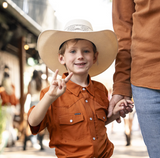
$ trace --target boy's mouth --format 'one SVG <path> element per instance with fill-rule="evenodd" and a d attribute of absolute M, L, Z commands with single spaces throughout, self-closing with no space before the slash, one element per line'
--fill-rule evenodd
<path fill-rule="evenodd" d="M 87 63 L 75 63 L 75 65 L 85 65 Z"/>

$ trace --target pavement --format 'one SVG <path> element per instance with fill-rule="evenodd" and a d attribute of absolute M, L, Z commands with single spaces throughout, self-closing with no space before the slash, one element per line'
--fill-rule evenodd
<path fill-rule="evenodd" d="M 126 144 L 124 133 L 121 132 L 117 133 L 110 134 L 110 139 L 113 143 L 115 147 L 115 148 L 112 158 L 149 158 L 146 147 L 143 141 L 142 136 L 140 131 L 133 131 L 132 135 L 132 139 L 131 144 L 130 146 L 125 146 Z"/>
<path fill-rule="evenodd" d="M 115 149 L 112 158 L 149 158 L 146 147 L 143 141 L 142 137 L 141 132 L 137 123 L 136 121 L 136 125 L 133 129 L 132 134 L 132 138 L 131 145 L 129 146 L 125 146 L 126 143 L 124 133 L 124 126 L 123 122 L 120 124 L 119 124 L 115 122 L 114 121 L 113 128 L 112 130 L 111 123 L 108 127 L 107 125 L 107 131 L 109 139 L 112 141 L 115 147 Z M 17 141 L 15 145 L 13 147 L 5 148 L 4 147 L 4 151 L 1 153 L 0 158 L 14 158 L 12 157 L 19 158 L 57 158 L 55 154 L 55 150 L 48 147 L 48 144 L 49 140 L 47 136 L 45 136 L 45 138 L 43 141 L 43 143 L 45 150 L 41 151 L 37 148 L 33 147 L 32 146 L 29 140 L 27 143 L 27 148 L 24 152 L 23 149 L 23 145 L 22 141 Z"/>

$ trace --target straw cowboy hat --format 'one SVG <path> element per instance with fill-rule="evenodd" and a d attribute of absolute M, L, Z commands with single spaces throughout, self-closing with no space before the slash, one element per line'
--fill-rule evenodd
<path fill-rule="evenodd" d="M 98 58 L 98 62 L 93 65 L 92 66 L 89 71 L 90 76 L 95 76 L 103 72 L 104 71 L 111 65 L 115 58 L 117 54 L 118 49 L 118 45 L 116 36 L 114 32 L 110 30 L 94 31 L 93 30 L 91 25 L 88 21 L 80 19 L 76 19 L 76 20 L 69 21 L 66 25 L 64 31 L 56 30 L 47 30 L 41 33 L 39 36 L 37 44 L 39 53 L 41 58 L 43 61 L 48 67 L 50 69 L 54 72 L 57 69 L 59 69 L 59 75 L 62 75 L 66 70 L 65 66 L 60 64 L 58 60 L 58 54 L 59 48 L 63 42 L 67 41 L 68 40 L 77 38 L 81 39 L 85 39 L 94 43 L 99 53 Z"/>

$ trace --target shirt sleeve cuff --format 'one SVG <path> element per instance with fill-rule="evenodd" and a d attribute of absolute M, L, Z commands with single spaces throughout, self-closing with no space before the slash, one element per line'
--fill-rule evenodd
<path fill-rule="evenodd" d="M 132 95 L 131 84 L 125 83 L 117 83 L 113 85 L 113 95 L 117 94 L 120 95 L 131 97 L 132 97 Z"/>
<path fill-rule="evenodd" d="M 41 122 L 39 125 L 35 126 L 31 126 L 28 121 L 29 126 L 31 131 L 33 135 L 35 135 L 39 132 L 40 128 L 40 126 Z M 35 106 L 32 106 L 28 112 L 27 116 L 28 114 L 28 118 L 31 112 Z M 28 119 L 27 118 L 27 120 L 28 120 Z"/>

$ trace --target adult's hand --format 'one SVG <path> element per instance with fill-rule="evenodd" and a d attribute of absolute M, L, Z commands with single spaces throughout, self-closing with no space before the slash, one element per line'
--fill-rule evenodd
<path fill-rule="evenodd" d="M 127 114 L 133 111 L 133 105 L 134 105 L 133 103 L 132 107 L 128 106 L 124 109 L 126 109 L 125 113 Z M 124 96 L 124 99 L 127 100 L 131 100 L 131 98 L 126 96 Z"/>
<path fill-rule="evenodd" d="M 113 112 L 113 109 L 118 102 L 124 98 L 122 95 L 113 95 L 109 103 L 108 113 L 107 117 L 111 117 Z M 120 118 L 119 117 L 118 119 L 115 120 L 119 123 L 121 122 Z"/>
<path fill-rule="evenodd" d="M 127 116 L 125 115 L 133 111 L 133 104 L 134 103 L 125 105 L 124 109 L 120 111 L 119 112 L 120 116 L 124 118 Z M 124 99 L 129 101 L 130 99 L 131 101 L 131 98 L 126 96 L 124 96 Z M 120 118 L 116 120 L 119 124 L 121 122 Z"/>

